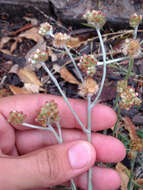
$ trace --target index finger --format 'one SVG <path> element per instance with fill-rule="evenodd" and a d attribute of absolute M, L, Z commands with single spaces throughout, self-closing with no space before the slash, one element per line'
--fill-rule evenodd
<path fill-rule="evenodd" d="M 35 119 L 37 112 L 40 108 L 40 107 L 44 105 L 46 101 L 54 100 L 58 105 L 61 119 L 60 122 L 62 127 L 67 128 L 80 128 L 79 124 L 70 110 L 67 105 L 64 101 L 62 97 L 55 96 L 51 95 L 38 94 L 34 95 L 33 94 L 31 95 L 21 95 L 11 96 L 4 98 L 3 97 L 0 101 L 0 106 L 1 104 L 0 110 L 1 114 L 6 118 L 8 117 L 10 111 L 16 110 L 17 111 L 23 111 L 27 116 L 26 121 L 24 122 L 31 123 L 35 123 Z M 111 127 L 115 124 L 116 120 L 116 115 L 114 111 L 109 107 L 101 104 L 98 104 L 93 108 L 91 116 L 92 118 L 91 120 L 92 130 L 95 131 L 106 129 Z M 87 126 L 88 119 L 87 116 L 87 102 L 82 100 L 76 99 L 69 99 L 71 105 L 73 109 L 77 114 L 79 118 L 84 125 L 85 126 Z M 19 127 L 15 127 L 18 129 L 23 129 L 25 128 Z"/>

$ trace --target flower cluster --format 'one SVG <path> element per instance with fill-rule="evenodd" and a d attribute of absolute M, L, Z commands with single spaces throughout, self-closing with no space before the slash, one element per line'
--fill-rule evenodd
<path fill-rule="evenodd" d="M 120 107 L 121 109 L 125 109 L 129 110 L 131 107 L 136 105 L 137 106 L 141 104 L 141 100 L 138 97 L 138 93 L 135 92 L 135 89 L 129 86 L 127 86 L 127 81 L 119 81 L 117 85 L 117 91 L 120 95 L 121 99 L 120 103 Z"/>
<path fill-rule="evenodd" d="M 28 62 L 33 63 L 31 64 L 35 64 L 41 62 L 45 62 L 48 58 L 48 53 L 45 51 L 43 51 L 39 49 L 36 50 L 36 51 L 31 54 L 28 60 Z"/>
<path fill-rule="evenodd" d="M 130 56 L 128 57 L 136 58 L 140 57 L 141 53 L 141 47 L 139 41 L 136 39 L 128 39 L 130 38 L 126 39 L 122 46 L 122 51 L 125 56 Z"/>
<path fill-rule="evenodd" d="M 9 114 L 8 118 L 8 122 L 14 126 L 16 126 L 22 124 L 26 117 L 26 116 L 23 112 L 19 111 L 21 112 L 15 111 L 11 111 Z"/>
<path fill-rule="evenodd" d="M 52 25 L 51 25 L 47 22 L 45 23 L 43 23 L 40 25 L 39 34 L 43 36 L 50 35 L 53 33 L 53 29 Z"/>
<path fill-rule="evenodd" d="M 106 21 L 105 16 L 105 14 L 103 12 L 95 10 L 90 11 L 89 9 L 83 16 L 83 18 L 87 20 L 88 23 L 94 25 L 98 28 L 102 28 Z"/>
<path fill-rule="evenodd" d="M 130 26 L 134 28 L 140 24 L 142 20 L 142 16 L 140 15 L 138 15 L 135 13 L 131 15 L 130 18 L 130 22 L 129 20 Z"/>
<path fill-rule="evenodd" d="M 84 54 L 83 57 L 82 55 L 78 64 L 78 65 L 81 70 L 87 74 L 87 76 L 90 76 L 91 77 L 95 74 L 96 70 L 97 61 L 94 55 L 88 55 Z"/>
<path fill-rule="evenodd" d="M 84 82 L 79 85 L 79 95 L 83 97 L 86 97 L 88 95 L 92 96 L 92 95 L 96 94 L 99 89 L 99 87 L 97 83 L 93 78 L 89 77 L 87 77 L 84 81 Z"/>
<path fill-rule="evenodd" d="M 49 121 L 50 122 L 54 122 L 59 120 L 59 113 L 57 103 L 54 102 L 54 100 L 50 101 L 49 102 L 47 101 L 44 106 L 41 107 L 36 118 L 36 120 L 42 127 L 46 127 Z"/>
<path fill-rule="evenodd" d="M 64 44 L 65 46 L 68 42 L 68 40 L 69 42 L 71 38 L 70 35 L 65 34 L 67 33 L 64 33 L 58 32 L 60 33 L 56 33 L 54 36 L 53 45 L 58 48 L 64 48 Z"/>

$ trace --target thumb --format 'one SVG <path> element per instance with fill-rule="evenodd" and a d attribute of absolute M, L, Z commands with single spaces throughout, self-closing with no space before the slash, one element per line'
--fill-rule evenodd
<path fill-rule="evenodd" d="M 74 177 L 86 171 L 94 164 L 95 160 L 95 156 L 96 156 L 94 147 L 86 141 L 73 141 L 75 142 L 66 143 L 58 145 L 50 146 L 23 156 L 16 158 L 0 158 L 0 170 L 3 175 L 0 175 L 0 189 L 11 190 L 20 190 L 36 188 L 45 188 L 65 182 Z"/>

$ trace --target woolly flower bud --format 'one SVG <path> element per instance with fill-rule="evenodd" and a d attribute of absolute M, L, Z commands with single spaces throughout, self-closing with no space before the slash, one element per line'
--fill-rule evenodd
<path fill-rule="evenodd" d="M 126 56 L 128 56 L 132 58 L 136 58 L 140 57 L 141 53 L 141 47 L 139 41 L 135 39 L 126 39 L 124 43 L 122 45 L 122 53 Z"/>
<path fill-rule="evenodd" d="M 87 54 L 83 55 L 80 59 L 80 62 L 78 64 L 79 68 L 84 72 L 88 75 L 86 76 L 90 76 L 91 77 L 95 74 L 96 70 L 97 60 L 96 60 L 94 55 L 85 55 Z"/>
<path fill-rule="evenodd" d="M 41 62 L 45 62 L 48 58 L 48 53 L 39 49 L 36 50 L 36 51 L 32 53 L 28 60 L 28 62 L 33 63 L 31 64 L 35 64 Z"/>
<path fill-rule="evenodd" d="M 130 26 L 134 28 L 140 24 L 142 20 L 142 16 L 140 14 L 139 16 L 135 13 L 131 15 L 130 18 L 130 22 L 129 20 Z"/>
<path fill-rule="evenodd" d="M 132 106 L 139 105 L 141 104 L 141 100 L 138 97 L 138 93 L 135 92 L 135 89 L 129 86 L 127 86 L 127 81 L 119 81 L 117 85 L 117 91 L 120 95 L 121 99 L 120 103 L 120 107 L 121 109 L 125 109 L 129 110 Z"/>
<path fill-rule="evenodd" d="M 64 34 L 60 32 L 58 33 L 56 33 L 54 37 L 53 44 L 55 47 L 60 48 L 64 48 L 64 44 L 65 46 L 68 42 L 69 40 L 70 42 L 71 37 L 65 33 Z"/>
<path fill-rule="evenodd" d="M 26 117 L 26 115 L 22 112 L 15 111 L 11 111 L 9 114 L 8 118 L 8 122 L 13 125 L 16 126 L 22 124 Z"/>
<path fill-rule="evenodd" d="M 93 11 L 88 10 L 83 16 L 83 18 L 87 20 L 88 23 L 94 25 L 99 28 L 102 28 L 106 21 L 105 16 L 105 14 L 104 13 L 100 11 L 92 10 Z"/>
<path fill-rule="evenodd" d="M 79 95 L 83 97 L 86 97 L 87 95 L 91 95 L 91 96 L 97 93 L 97 92 L 99 88 L 99 87 L 95 80 L 90 77 L 87 77 L 82 84 L 79 85 Z"/>
<path fill-rule="evenodd" d="M 53 34 L 53 28 L 51 24 L 50 26 L 50 24 L 46 22 L 47 23 L 43 23 L 40 25 L 39 34 L 43 36 L 44 36 L 48 35 Z"/>
<path fill-rule="evenodd" d="M 53 100 L 49 102 L 47 101 L 44 106 L 41 107 L 39 112 L 38 113 L 37 118 L 36 116 L 36 120 L 42 127 L 46 127 L 49 120 L 51 122 L 58 121 L 59 119 L 59 113 L 57 104 L 56 104 Z"/>

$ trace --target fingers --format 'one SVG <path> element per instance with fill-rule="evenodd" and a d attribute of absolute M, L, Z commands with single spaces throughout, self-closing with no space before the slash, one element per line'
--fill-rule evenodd
<path fill-rule="evenodd" d="M 92 144 L 96 150 L 97 155 L 96 157 L 97 161 L 108 162 L 118 162 L 122 160 L 125 156 L 126 152 L 123 144 L 118 140 L 110 136 L 103 135 L 101 134 L 97 134 L 93 133 L 92 136 Z M 16 136 L 16 143 L 18 150 L 21 154 L 24 154 L 35 150 L 46 146 L 57 144 L 57 141 L 52 133 L 45 131 L 33 130 L 29 130 L 31 131 L 17 131 Z M 64 129 L 62 130 L 63 138 L 64 142 L 69 142 L 77 140 L 87 140 L 87 136 L 82 132 L 78 130 L 68 129 Z"/>
<path fill-rule="evenodd" d="M 105 168 L 94 167 L 93 169 L 92 167 L 92 177 L 93 189 L 98 190 L 117 190 L 120 186 L 121 181 L 120 178 L 119 174 L 115 171 L 113 169 Z M 84 190 L 87 190 L 88 184 L 88 174 L 87 172 L 83 174 L 76 178 L 76 182 L 79 187 Z"/>
<path fill-rule="evenodd" d="M 18 158 L 0 158 L 0 171 L 4 174 L 0 176 L 0 189 L 9 189 L 13 190 L 41 188 L 45 188 L 65 182 L 74 177 L 77 176 L 86 171 L 94 164 L 96 155 L 94 149 L 90 143 L 83 141 L 76 141 L 74 142 L 67 143 L 60 145 L 55 145 L 48 148 L 45 148 L 23 156 Z"/>
<path fill-rule="evenodd" d="M 9 124 L 5 118 L 0 114 L 0 149 L 3 153 L 8 154 L 10 154 L 15 145 L 15 135 L 14 130 Z"/>
<path fill-rule="evenodd" d="M 27 113 L 27 118 L 26 122 L 33 123 L 35 116 L 36 118 L 37 111 L 46 101 L 53 100 L 58 103 L 61 119 L 61 126 L 65 128 L 80 128 L 80 126 L 64 101 L 63 98 L 55 96 L 49 95 L 42 95 L 39 94 L 35 95 L 27 95 L 13 96 L 1 99 L 0 102 L 1 105 L 0 112 L 7 118 L 10 111 L 12 110 L 23 111 L 26 115 Z M 94 131 L 106 129 L 111 127 L 115 124 L 116 120 L 116 115 L 114 111 L 110 108 L 108 106 L 97 104 L 92 111 L 92 130 Z M 69 99 L 70 102 L 73 108 L 84 125 L 87 126 L 87 102 L 81 100 L 77 100 Z M 22 127 L 18 127 L 18 129 L 22 129 Z"/>

